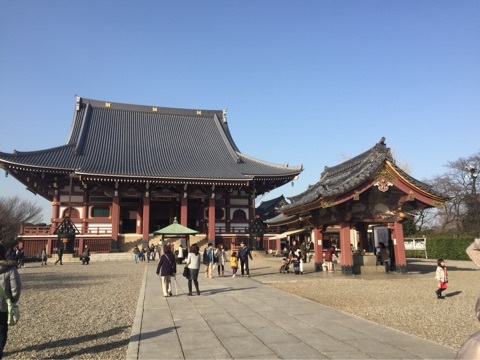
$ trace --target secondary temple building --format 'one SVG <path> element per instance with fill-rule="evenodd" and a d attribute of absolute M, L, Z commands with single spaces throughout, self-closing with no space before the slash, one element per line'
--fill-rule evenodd
<path fill-rule="evenodd" d="M 134 234 L 135 238 L 147 242 L 155 231 L 168 225 L 177 217 L 181 224 L 205 234 L 207 241 L 224 243 L 227 248 L 249 238 L 251 226 L 255 219 L 255 197 L 296 179 L 302 170 L 302 166 L 277 165 L 247 156 L 238 149 L 229 130 L 225 110 L 182 109 L 124 104 L 76 97 L 72 126 L 65 145 L 39 151 L 4 153 L 0 151 L 0 167 L 23 184 L 31 191 L 50 201 L 52 205 L 51 226 L 35 227 L 24 226 L 19 238 L 27 255 L 37 254 L 44 245 L 51 254 L 57 243 L 57 231 L 64 220 L 69 218 L 77 233 L 75 237 L 64 238 L 66 252 L 75 252 L 87 245 L 95 252 L 106 252 L 116 249 L 122 250 L 122 242 L 126 234 Z"/>
<path fill-rule="evenodd" d="M 390 150 L 383 139 L 363 153 L 345 162 L 333 167 L 325 167 L 319 181 L 300 194 L 289 199 L 291 203 L 283 206 L 278 216 L 265 222 L 270 226 L 287 226 L 288 230 L 283 234 L 298 237 L 299 241 L 314 242 L 316 268 L 320 270 L 323 259 L 323 250 L 333 244 L 340 249 L 342 274 L 360 273 L 363 266 L 376 265 L 375 249 L 381 241 L 393 250 L 391 256 L 395 260 L 396 272 L 406 272 L 406 261 L 402 223 L 407 219 L 412 219 L 419 210 L 432 207 L 443 207 L 447 198 L 435 192 L 430 186 L 411 177 L 396 165 Z M 282 235 L 276 235 L 278 243 Z"/>

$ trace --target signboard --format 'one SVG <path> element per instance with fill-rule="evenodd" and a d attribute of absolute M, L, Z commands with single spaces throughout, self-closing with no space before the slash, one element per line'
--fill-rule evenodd
<path fill-rule="evenodd" d="M 380 242 L 384 242 L 384 245 L 388 246 L 389 235 L 389 231 L 387 227 L 385 226 L 377 226 L 375 227 L 374 228 L 374 235 L 375 247 L 378 247 Z"/>

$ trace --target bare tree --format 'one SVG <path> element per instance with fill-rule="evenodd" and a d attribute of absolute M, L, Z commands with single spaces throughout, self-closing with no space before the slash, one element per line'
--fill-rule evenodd
<path fill-rule="evenodd" d="M 449 161 L 446 165 L 448 171 L 444 174 L 425 182 L 431 185 L 434 190 L 450 198 L 445 204 L 445 209 L 429 210 L 427 211 L 437 214 L 430 219 L 434 227 L 443 231 L 464 232 L 470 228 L 473 217 L 471 213 L 472 211 L 472 180 L 469 171 L 465 168 L 471 164 L 476 165 L 480 164 L 480 153 L 466 158 L 460 158 L 454 161 Z M 416 221 L 423 222 L 421 214 L 419 215 Z"/>
<path fill-rule="evenodd" d="M 413 221 L 416 231 L 420 232 L 426 230 L 432 229 L 438 227 L 438 223 L 440 218 L 439 210 L 436 208 L 426 208 L 420 210 L 417 212 Z"/>
<path fill-rule="evenodd" d="M 16 238 L 19 233 L 21 225 L 27 223 L 36 223 L 40 221 L 42 217 L 41 215 L 42 209 L 41 207 L 30 201 L 22 199 L 18 196 L 13 196 L 11 197 L 0 197 L 0 242 L 8 246 L 9 246 L 16 242 Z"/>

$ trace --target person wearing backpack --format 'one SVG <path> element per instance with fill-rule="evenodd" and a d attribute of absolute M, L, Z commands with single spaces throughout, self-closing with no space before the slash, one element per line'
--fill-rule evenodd
<path fill-rule="evenodd" d="M 2 243 L 0 246 L 0 285 L 4 290 L 8 297 L 9 296 L 13 303 L 17 303 L 20 297 L 21 289 L 22 286 L 19 274 L 17 270 L 17 264 L 15 260 L 6 260 L 5 256 L 6 254 L 6 250 Z M 7 341 L 8 329 L 8 306 L 6 300 L 0 296 L 0 360 L 3 356 L 3 350 Z"/>

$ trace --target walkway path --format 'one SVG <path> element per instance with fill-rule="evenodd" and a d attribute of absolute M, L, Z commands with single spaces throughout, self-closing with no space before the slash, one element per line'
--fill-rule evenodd
<path fill-rule="evenodd" d="M 306 274 L 302 276 L 278 274 L 279 259 L 255 258 L 251 264 L 252 277 L 221 278 L 205 279 L 202 272 L 199 277 L 201 296 L 187 296 L 187 282 L 180 274 L 177 279 L 178 296 L 163 298 L 159 277 L 155 274 L 156 263 L 147 264 L 127 355 L 127 359 L 334 359 L 453 359 L 456 353 L 453 349 L 368 321 L 264 285 L 263 283 L 274 281 L 285 281 L 286 277 L 305 280 L 333 274 L 313 272 L 313 264 L 306 264 Z M 183 266 L 178 267 L 181 274 Z"/>

